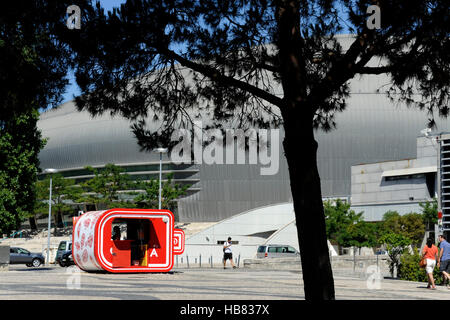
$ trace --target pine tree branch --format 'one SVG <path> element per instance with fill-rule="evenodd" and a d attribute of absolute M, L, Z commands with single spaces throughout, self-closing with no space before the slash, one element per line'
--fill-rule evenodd
<path fill-rule="evenodd" d="M 166 48 L 162 53 L 175 60 L 179 62 L 183 66 L 191 69 L 206 76 L 212 80 L 222 84 L 230 85 L 248 92 L 270 103 L 279 107 L 283 107 L 283 99 L 280 98 L 248 83 L 225 75 L 220 72 L 212 67 L 186 59 L 173 51 Z"/>
<path fill-rule="evenodd" d="M 368 74 L 377 75 L 390 72 L 394 69 L 393 68 L 392 66 L 383 66 L 381 67 L 362 67 L 358 69 L 356 73 L 361 74 Z"/>

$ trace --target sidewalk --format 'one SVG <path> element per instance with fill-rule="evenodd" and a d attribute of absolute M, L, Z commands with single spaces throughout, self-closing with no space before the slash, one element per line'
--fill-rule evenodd
<path fill-rule="evenodd" d="M 305 299 L 302 275 L 300 271 L 276 270 L 256 270 L 241 268 L 237 269 L 209 268 L 174 269 L 171 273 L 139 274 L 109 274 L 77 272 L 67 268 L 55 267 L 34 269 L 15 265 L 10 267 L 10 272 L 2 272 L 0 284 L 0 300 L 7 300 L 11 299 L 28 300 L 42 299 L 47 300 L 72 300 L 85 299 L 102 300 L 106 299 L 133 300 L 209 300 L 301 300 Z M 334 279 L 336 300 L 450 300 L 450 290 L 439 285 L 437 290 L 426 289 L 426 283 L 413 282 L 390 279 L 381 279 L 379 289 L 370 289 L 370 285 L 365 278 L 335 275 Z M 79 275 L 79 289 L 68 287 L 72 282 Z"/>
<path fill-rule="evenodd" d="M 423 282 L 415 282 L 385 278 L 380 281 L 379 285 L 379 289 L 369 289 L 367 279 L 345 276 L 334 275 L 336 298 L 338 300 L 450 300 L 450 290 L 442 286 L 437 286 L 437 290 L 433 290 L 427 289 L 427 283 Z"/>

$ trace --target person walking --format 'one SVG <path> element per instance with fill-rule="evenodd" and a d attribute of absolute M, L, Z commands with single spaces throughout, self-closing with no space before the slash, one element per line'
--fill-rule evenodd
<path fill-rule="evenodd" d="M 445 284 L 447 280 L 447 288 L 450 289 L 450 244 L 446 241 L 446 237 L 444 235 L 440 235 L 439 238 L 440 243 L 439 247 L 440 249 L 438 261 L 437 265 L 444 278 L 444 284 Z"/>
<path fill-rule="evenodd" d="M 231 245 L 233 244 L 231 242 L 232 238 L 230 237 L 228 237 L 228 242 L 227 240 L 224 244 L 223 250 L 224 254 L 223 261 L 224 269 L 226 269 L 226 261 L 229 260 L 234 270 L 236 267 L 233 261 Z"/>
<path fill-rule="evenodd" d="M 435 282 L 434 281 L 433 272 L 436 265 L 436 261 L 438 256 L 438 249 L 433 243 L 433 239 L 429 238 L 422 252 L 423 253 L 422 258 L 422 259 L 426 259 L 427 264 L 426 265 L 425 269 L 427 274 L 428 280 L 428 284 L 427 288 L 429 289 L 436 290 Z"/>

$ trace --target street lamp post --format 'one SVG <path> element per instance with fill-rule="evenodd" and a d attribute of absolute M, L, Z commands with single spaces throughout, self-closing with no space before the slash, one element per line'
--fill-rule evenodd
<path fill-rule="evenodd" d="M 442 197 L 441 192 L 441 152 L 442 140 L 441 142 L 442 133 L 439 133 L 439 134 L 436 138 L 438 148 L 437 149 L 437 162 L 436 181 L 436 185 L 437 187 L 435 193 L 437 193 L 438 211 L 438 223 L 434 225 L 435 237 L 434 236 L 435 243 L 438 243 L 438 236 L 441 232 L 443 230 L 441 230 L 439 225 L 439 221 L 442 217 L 442 208 L 441 201 Z"/>
<path fill-rule="evenodd" d="M 49 262 L 49 258 L 50 242 L 50 238 L 51 218 L 51 213 L 52 193 L 52 174 L 58 172 L 56 169 L 52 169 L 50 168 L 44 170 L 44 173 L 49 174 L 50 174 L 50 179 L 49 198 L 49 205 L 48 224 L 48 229 L 47 246 L 46 263 L 48 266 Z"/>
<path fill-rule="evenodd" d="M 162 191 L 162 182 L 161 184 L 162 178 L 162 154 L 168 152 L 168 149 L 166 148 L 158 148 L 153 151 L 160 153 L 160 161 L 159 178 L 159 209 L 161 209 Z"/>
<path fill-rule="evenodd" d="M 436 174 L 436 183 L 435 181 L 436 188 L 435 195 L 437 196 L 438 208 L 438 215 L 442 214 L 441 201 L 441 144 L 442 132 L 438 134 L 434 137 L 434 135 L 430 135 L 431 129 L 427 128 L 420 131 L 425 138 L 430 139 L 432 146 L 435 147 L 433 143 L 434 139 L 437 143 L 436 144 L 437 148 L 435 148 L 436 152 L 437 165 Z M 436 244 L 438 241 L 438 235 L 441 231 L 438 224 L 434 224 L 435 242 Z"/>

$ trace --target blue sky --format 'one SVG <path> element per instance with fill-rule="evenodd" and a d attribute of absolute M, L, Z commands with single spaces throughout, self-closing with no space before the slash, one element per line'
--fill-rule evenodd
<path fill-rule="evenodd" d="M 67 86 L 66 91 L 63 95 L 62 103 L 72 100 L 73 100 L 74 96 L 80 95 L 82 93 L 81 92 L 78 86 L 77 86 L 73 72 L 72 73 L 69 69 L 68 78 L 70 82 L 71 83 Z M 120 5 L 121 4 L 126 2 L 126 0 L 99 0 L 102 6 L 105 10 L 105 11 L 109 11 L 113 8 L 115 7 L 119 7 Z M 346 29 L 344 33 L 348 33 L 348 29 L 347 31 Z M 93 0 L 94 4 L 97 0 Z"/>
<path fill-rule="evenodd" d="M 68 78 L 70 82 L 71 83 L 67 86 L 66 91 L 63 96 L 62 103 L 72 100 L 73 100 L 73 98 L 81 93 L 79 88 L 76 83 L 74 76 L 74 74 L 70 71 L 69 70 Z M 108 11 L 115 7 L 119 7 L 121 3 L 125 3 L 127 1 L 125 0 L 102 0 L 98 1 L 100 2 L 103 8 L 105 8 L 105 11 Z"/>

